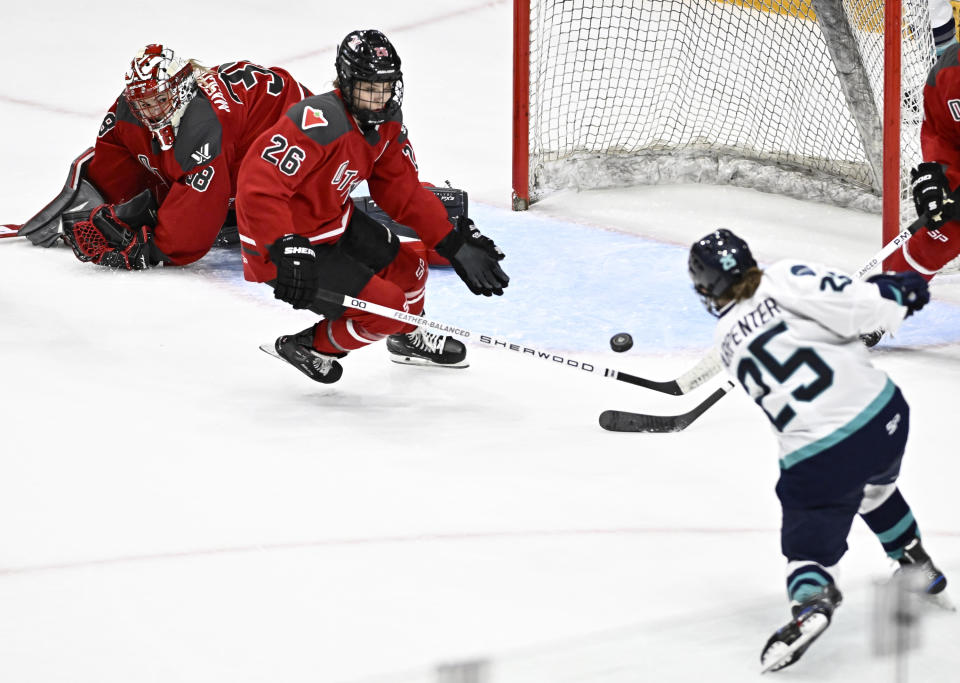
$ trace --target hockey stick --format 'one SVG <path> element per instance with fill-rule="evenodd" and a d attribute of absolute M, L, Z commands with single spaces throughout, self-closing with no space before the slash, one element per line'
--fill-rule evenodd
<path fill-rule="evenodd" d="M 13 224 L 0 224 L 0 238 L 14 237 L 18 237 L 19 229 L 23 226 Z"/>
<path fill-rule="evenodd" d="M 879 264 L 911 238 L 918 231 L 925 226 L 929 216 L 925 214 L 918 218 L 891 240 L 876 254 L 856 272 L 855 277 L 859 280 L 867 273 Z M 947 198 L 946 202 L 953 203 L 953 200 Z"/>
<path fill-rule="evenodd" d="M 599 425 L 608 431 L 625 432 L 669 433 L 682 431 L 729 392 L 734 386 L 733 382 L 727 381 L 725 385 L 719 388 L 689 412 L 678 415 L 652 415 L 613 410 L 604 410 L 599 417 Z"/>
<path fill-rule="evenodd" d="M 535 358 L 609 378 L 674 395 L 682 394 L 701 384 L 717 373 L 711 366 L 702 362 L 677 379 L 665 382 L 652 381 L 610 368 L 604 368 L 560 354 L 543 351 L 527 345 L 514 343 L 486 334 L 473 332 L 457 326 L 432 320 L 354 297 L 347 296 L 327 290 L 321 289 L 316 294 L 317 298 L 327 302 L 369 312 L 382 317 L 389 318 L 428 329 L 433 332 L 448 334 Z"/>

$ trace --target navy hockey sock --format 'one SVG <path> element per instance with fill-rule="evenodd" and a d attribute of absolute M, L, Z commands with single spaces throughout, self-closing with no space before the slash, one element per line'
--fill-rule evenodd
<path fill-rule="evenodd" d="M 827 586 L 834 586 L 834 580 L 831 574 L 819 563 L 793 560 L 788 564 L 787 588 L 788 598 L 795 603 L 802 603 L 825 590 Z"/>
<path fill-rule="evenodd" d="M 909 506 L 897 488 L 879 507 L 861 516 L 880 541 L 884 549 L 891 558 L 898 560 L 902 557 L 904 547 L 913 537 L 920 538 L 920 533 Z"/>

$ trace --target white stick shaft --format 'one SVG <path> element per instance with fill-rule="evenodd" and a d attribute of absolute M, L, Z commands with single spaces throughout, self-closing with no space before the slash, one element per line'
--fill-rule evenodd
<path fill-rule="evenodd" d="M 906 228 L 884 246 L 877 254 L 866 263 L 856 272 L 855 277 L 861 280 L 864 275 L 883 262 L 883 260 L 889 256 L 906 242 L 915 233 L 908 228 Z"/>
<path fill-rule="evenodd" d="M 488 334 L 478 333 L 450 324 L 433 320 L 357 298 L 322 290 L 317 294 L 325 300 L 351 308 L 370 312 L 380 316 L 390 318 L 435 332 L 452 335 L 523 355 L 538 358 L 579 370 L 616 379 L 618 371 L 601 367 L 557 353 L 543 351 L 525 344 L 514 343 Z"/>

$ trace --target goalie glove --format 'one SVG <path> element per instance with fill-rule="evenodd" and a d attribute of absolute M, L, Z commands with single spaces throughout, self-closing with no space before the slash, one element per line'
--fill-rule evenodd
<path fill-rule="evenodd" d="M 306 237 L 294 234 L 287 234 L 267 248 L 271 260 L 276 266 L 277 276 L 274 288 L 274 297 L 291 304 L 295 308 L 300 309 L 310 307 L 319 288 L 321 267 L 316 249 Z"/>
<path fill-rule="evenodd" d="M 916 209 L 918 216 L 928 215 L 926 228 L 937 229 L 943 226 L 949 219 L 945 214 L 945 204 L 953 202 L 949 199 L 950 187 L 942 166 L 935 162 L 924 162 L 911 170 L 912 192 Z"/>
<path fill-rule="evenodd" d="M 487 296 L 502 295 L 509 282 L 509 278 L 498 264 L 505 256 L 502 250 L 489 238 L 483 235 L 474 225 L 472 220 L 464 216 L 458 216 L 457 225 L 435 248 L 436 252 L 448 260 L 473 294 Z"/>
<path fill-rule="evenodd" d="M 162 262 L 162 256 L 153 245 L 151 229 L 156 225 L 156 205 L 150 190 L 146 190 L 127 202 L 117 205 L 104 204 L 97 207 L 91 212 L 89 220 L 77 222 L 71 226 L 65 225 L 67 241 L 80 261 L 108 267 L 135 270 L 144 269 Z"/>

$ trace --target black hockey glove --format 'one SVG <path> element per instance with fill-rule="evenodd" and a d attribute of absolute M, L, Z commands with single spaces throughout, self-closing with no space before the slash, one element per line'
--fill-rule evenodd
<path fill-rule="evenodd" d="M 877 285 L 882 296 L 895 301 L 908 309 L 907 317 L 920 310 L 929 302 L 930 298 L 927 281 L 915 272 L 911 271 L 896 273 L 887 273 L 875 275 L 867 279 L 867 282 Z"/>
<path fill-rule="evenodd" d="M 275 298 L 285 301 L 298 309 L 306 308 L 312 304 L 319 285 L 321 267 L 318 260 L 316 251 L 307 238 L 300 235 L 288 234 L 269 246 L 268 251 L 271 261 L 276 265 L 277 277 L 274 287 Z"/>
<path fill-rule="evenodd" d="M 163 255 L 153 246 L 151 229 L 156 225 L 156 204 L 149 190 L 145 190 L 127 202 L 117 205 L 100 205 L 91 212 L 89 220 L 76 222 L 72 226 L 65 222 L 66 238 L 79 260 L 107 267 L 135 270 L 145 269 L 160 262 Z"/>
<path fill-rule="evenodd" d="M 935 162 L 923 162 L 911 171 L 912 191 L 915 205 L 918 216 L 928 215 L 927 227 L 931 229 L 939 229 L 948 219 L 945 215 L 944 204 L 949 201 L 950 186 L 941 165 Z"/>
<path fill-rule="evenodd" d="M 502 295 L 509 282 L 509 278 L 498 264 L 505 256 L 501 249 L 490 239 L 476 229 L 472 220 L 461 215 L 457 220 L 457 226 L 434 248 L 438 254 L 450 261 L 458 275 L 474 294 L 488 296 L 493 294 Z"/>

